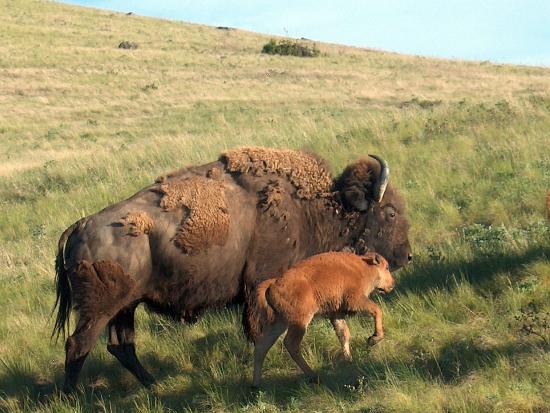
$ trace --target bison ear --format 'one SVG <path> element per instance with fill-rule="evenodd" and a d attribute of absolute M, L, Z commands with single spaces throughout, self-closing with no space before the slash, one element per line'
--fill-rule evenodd
<path fill-rule="evenodd" d="M 351 206 L 357 210 L 362 212 L 368 210 L 369 203 L 365 196 L 364 192 L 356 188 L 351 188 L 343 192 L 343 194 L 347 204 Z"/>
<path fill-rule="evenodd" d="M 335 186 L 336 190 L 340 191 L 343 201 L 350 207 L 362 212 L 367 210 L 371 202 L 381 202 L 388 184 L 389 170 L 387 163 L 382 159 L 375 155 L 369 155 L 367 159 L 362 159 L 346 167 L 340 177 L 336 179 Z"/>
<path fill-rule="evenodd" d="M 380 258 L 378 254 L 376 253 L 368 253 L 367 255 L 363 257 L 363 259 L 367 264 L 372 265 L 379 265 L 380 263 Z"/>

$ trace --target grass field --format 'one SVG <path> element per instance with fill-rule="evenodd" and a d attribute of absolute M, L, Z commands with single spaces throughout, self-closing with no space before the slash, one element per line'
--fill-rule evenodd
<path fill-rule="evenodd" d="M 550 229 L 546 220 L 545 197 L 550 187 L 550 69 L 422 58 L 335 45 L 317 44 L 322 56 L 310 59 L 259 54 L 269 37 L 237 30 L 226 30 L 30 0 L 0 0 L 0 367 L 0 411 L 105 412 L 213 411 L 530 412 L 550 412 Z M 160 382 L 148 392 L 106 352 L 103 338 L 86 362 L 77 394 L 61 396 L 64 354 L 63 344 L 50 341 L 54 295 L 54 258 L 58 236 L 72 222 L 128 196 L 165 172 L 187 164 L 211 161 L 225 148 L 247 144 L 312 149 L 328 159 L 335 173 L 360 154 L 377 153 L 390 162 L 392 180 L 407 200 L 415 264 L 397 273 L 397 290 L 380 301 L 385 312 L 386 340 L 370 350 L 367 345 L 372 320 L 351 318 L 353 363 L 341 360 L 338 342 L 328 322 L 313 322 L 305 341 L 306 359 L 321 373 L 322 385 L 307 385 L 279 342 L 268 356 L 263 392 L 249 392 L 252 348 L 242 336 L 239 308 L 211 310 L 196 324 L 188 327 L 138 310 L 137 349 L 143 361 Z M 123 39 L 139 44 L 135 51 L 116 48 Z"/>

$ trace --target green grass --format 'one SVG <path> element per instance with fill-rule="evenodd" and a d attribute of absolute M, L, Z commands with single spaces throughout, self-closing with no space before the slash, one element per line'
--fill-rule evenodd
<path fill-rule="evenodd" d="M 0 281 L 0 410 L 10 411 L 282 411 L 541 412 L 550 410 L 549 330 L 540 326 L 541 336 L 520 334 L 526 321 L 520 314 L 531 303 L 541 317 L 550 310 L 550 230 L 546 221 L 545 196 L 550 187 L 550 69 L 431 59 L 319 43 L 321 55 L 313 59 L 260 54 L 269 37 L 237 30 L 225 30 L 29 0 L 14 2 L 0 0 Z M 263 392 L 249 392 L 253 351 L 241 333 L 239 308 L 211 310 L 194 326 L 181 325 L 138 310 L 137 345 L 142 361 L 160 381 L 151 392 L 144 389 L 106 352 L 103 338 L 85 364 L 77 394 L 61 396 L 64 357 L 63 344 L 50 341 L 54 297 L 53 264 L 58 236 L 70 223 L 130 195 L 172 168 L 214 160 L 223 149 L 246 144 L 312 149 L 328 159 L 335 172 L 361 154 L 377 153 L 389 161 L 392 181 L 407 200 L 415 264 L 397 273 L 398 288 L 382 300 L 387 338 L 372 350 L 366 347 L 372 320 L 351 318 L 353 363 L 342 361 L 337 340 L 328 322 L 313 322 L 303 345 L 308 362 L 321 372 L 322 386 L 307 386 L 279 342 L 268 355 Z M 139 43 L 138 50 L 117 49 L 122 40 Z"/>

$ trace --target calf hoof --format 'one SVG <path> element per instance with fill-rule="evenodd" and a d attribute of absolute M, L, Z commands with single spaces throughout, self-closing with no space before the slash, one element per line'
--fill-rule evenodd
<path fill-rule="evenodd" d="M 343 357 L 346 362 L 350 362 L 353 361 L 353 357 L 352 357 L 351 353 L 343 353 Z"/>
<path fill-rule="evenodd" d="M 382 339 L 383 341 L 383 337 L 375 335 L 374 335 L 370 337 L 369 336 L 368 343 L 369 346 L 373 346 L 380 342 Z"/>

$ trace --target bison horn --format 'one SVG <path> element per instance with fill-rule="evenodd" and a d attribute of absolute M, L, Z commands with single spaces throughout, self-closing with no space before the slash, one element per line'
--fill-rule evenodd
<path fill-rule="evenodd" d="M 375 184 L 373 192 L 375 201 L 377 202 L 381 202 L 383 198 L 388 182 L 389 178 L 389 168 L 387 162 L 381 158 L 375 155 L 368 155 L 373 158 L 379 162 L 381 167 L 380 174 L 379 178 Z"/>

